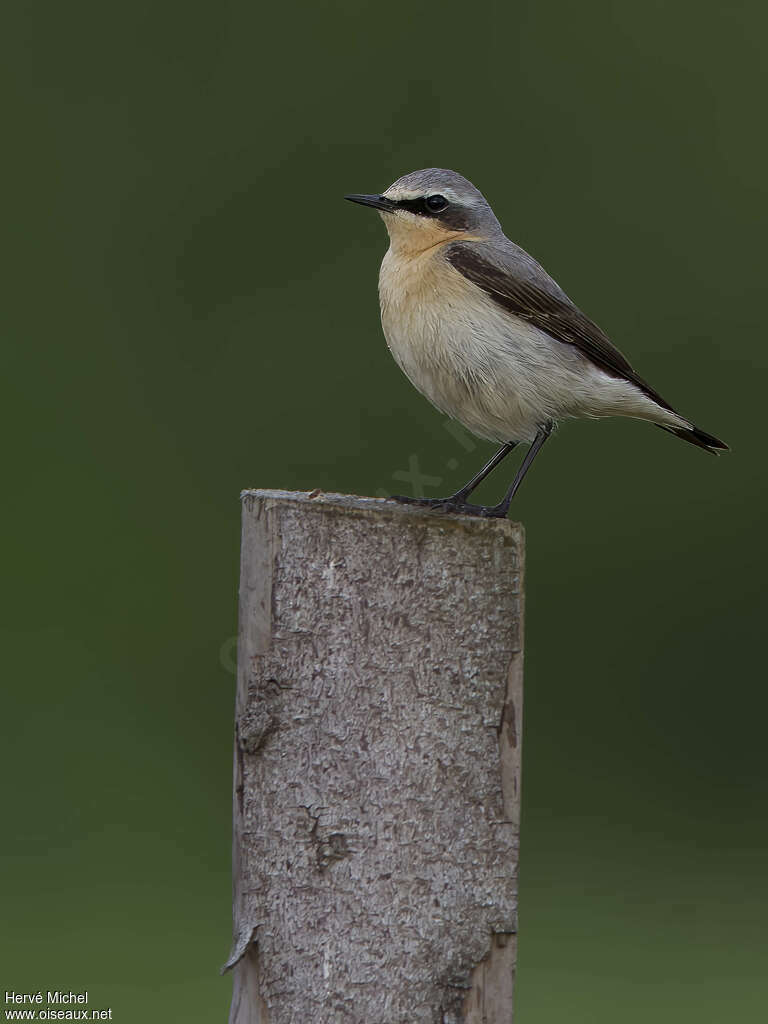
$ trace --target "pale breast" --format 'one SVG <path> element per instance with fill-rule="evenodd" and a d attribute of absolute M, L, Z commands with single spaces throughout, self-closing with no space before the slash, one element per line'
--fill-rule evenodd
<path fill-rule="evenodd" d="M 409 259 L 393 257 L 390 250 L 382 263 L 379 286 L 383 330 L 393 357 L 415 386 L 440 408 L 450 413 L 456 400 L 463 400 L 467 388 L 478 374 L 477 344 L 472 342 L 476 332 L 467 320 L 467 312 L 473 301 L 471 286 L 432 250 Z"/>
<path fill-rule="evenodd" d="M 437 408 L 463 423 L 475 434 L 494 440 L 529 439 L 535 434 L 539 416 L 527 405 L 525 381 L 516 379 L 516 361 L 510 348 L 510 320 L 488 302 L 485 296 L 444 260 L 440 252 L 433 249 L 407 260 L 389 250 L 382 263 L 379 285 L 383 331 L 392 355 L 411 381 Z M 525 367 L 521 364 L 520 373 L 525 377 Z"/>

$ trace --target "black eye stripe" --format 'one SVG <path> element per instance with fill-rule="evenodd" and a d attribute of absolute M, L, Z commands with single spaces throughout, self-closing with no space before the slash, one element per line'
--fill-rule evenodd
<path fill-rule="evenodd" d="M 395 201 L 396 207 L 421 216 L 436 216 L 435 212 L 428 208 L 424 197 L 418 197 L 420 198 Z"/>
<path fill-rule="evenodd" d="M 446 206 L 438 210 L 433 210 L 428 207 L 427 200 L 431 198 L 436 198 L 436 194 L 414 199 L 394 200 L 392 205 L 397 209 L 401 209 L 417 215 L 439 221 L 443 225 L 451 229 L 464 230 L 469 224 L 469 211 L 460 204 L 446 201 Z"/>

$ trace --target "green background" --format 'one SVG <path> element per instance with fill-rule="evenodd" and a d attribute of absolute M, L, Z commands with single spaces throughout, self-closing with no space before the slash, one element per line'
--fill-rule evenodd
<path fill-rule="evenodd" d="M 225 1021 L 231 983 L 217 974 L 230 942 L 230 778 L 240 488 L 262 486 L 370 493 L 404 489 L 396 477 L 413 456 L 441 494 L 466 480 L 491 448 L 465 450 L 391 362 L 378 325 L 376 277 L 386 235 L 377 215 L 341 201 L 343 192 L 381 190 L 406 171 L 432 165 L 458 168 L 485 192 L 510 235 L 533 253 L 669 400 L 734 448 L 719 461 L 637 421 L 567 423 L 541 456 L 513 508 L 528 536 L 525 766 L 518 1004 L 520 1024 L 755 1021 L 765 1017 L 766 795 L 763 568 L 765 336 L 765 4 L 638 3 L 290 4 L 6 0 L 3 17 L 3 183 L 4 541 L 0 989 L 89 989 L 91 1008 L 111 1006 L 118 1022 Z M 482 493 L 495 501 L 509 475 L 503 470 Z"/>

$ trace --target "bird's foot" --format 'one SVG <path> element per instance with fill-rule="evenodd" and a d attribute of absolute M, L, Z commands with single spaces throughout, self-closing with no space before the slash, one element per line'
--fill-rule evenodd
<path fill-rule="evenodd" d="M 508 507 L 501 504 L 497 506 L 486 506 L 476 505 L 464 502 L 456 502 L 449 500 L 444 501 L 432 507 L 432 511 L 440 512 L 444 513 L 477 517 L 484 518 L 506 518 L 508 511 Z"/>
<path fill-rule="evenodd" d="M 507 516 L 509 506 L 503 502 L 496 506 L 485 506 L 470 504 L 463 500 L 461 495 L 456 495 L 445 498 L 418 498 L 396 495 L 392 495 L 390 500 L 406 504 L 412 504 L 428 508 L 435 512 L 489 518 L 503 518 Z"/>
<path fill-rule="evenodd" d="M 440 506 L 451 499 L 439 498 L 413 497 L 400 495 L 392 495 L 387 499 L 400 503 L 417 505 L 429 508 L 436 508 Z"/>

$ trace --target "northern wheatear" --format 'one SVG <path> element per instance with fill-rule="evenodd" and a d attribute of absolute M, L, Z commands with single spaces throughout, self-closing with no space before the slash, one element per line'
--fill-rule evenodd
<path fill-rule="evenodd" d="M 644 419 L 713 454 L 728 446 L 676 412 L 632 367 L 599 327 L 581 312 L 531 255 L 507 238 L 485 197 L 466 179 L 452 170 L 429 168 L 403 176 L 380 195 L 346 195 L 346 199 L 380 210 L 391 240 L 381 266 L 379 284 L 382 324 L 390 352 L 413 384 L 439 409 L 482 438 L 502 443 L 502 447 L 464 487 L 446 499 L 393 497 L 397 500 L 470 515 L 505 516 L 522 479 L 558 420 L 570 417 L 601 417 L 615 415 Z M 468 496 L 519 442 L 530 442 L 528 451 L 504 499 L 493 508 L 468 504 Z"/>

